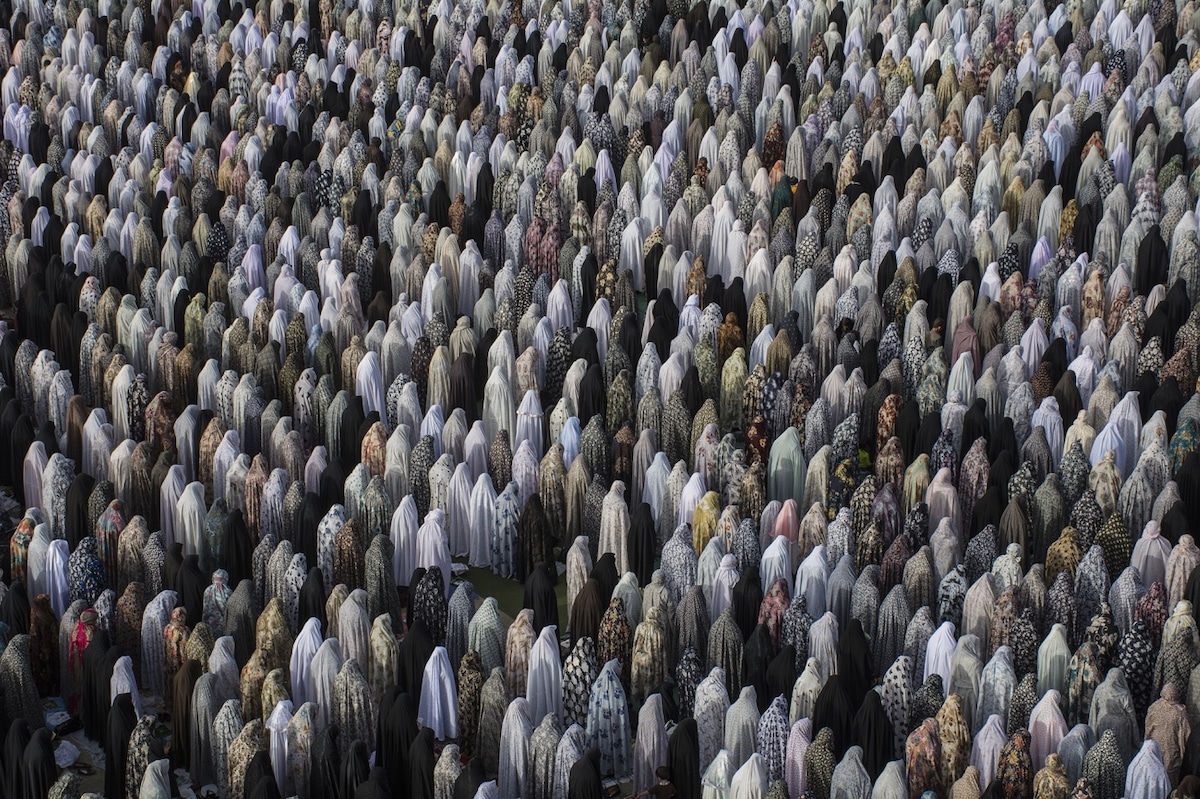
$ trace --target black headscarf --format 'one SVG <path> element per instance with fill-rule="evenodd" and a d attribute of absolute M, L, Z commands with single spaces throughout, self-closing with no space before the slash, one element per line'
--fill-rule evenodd
<path fill-rule="evenodd" d="M 592 364 L 584 375 L 579 385 L 578 398 L 579 403 L 578 416 L 580 420 L 591 420 L 594 415 L 605 415 L 607 408 L 607 384 L 604 378 L 603 371 L 598 364 Z"/>
<path fill-rule="evenodd" d="M 603 599 L 603 590 L 595 577 L 590 577 L 580 591 L 571 607 L 569 623 L 572 647 L 580 638 L 589 637 L 597 641 L 600 624 L 608 603 Z"/>
<path fill-rule="evenodd" d="M 161 583 L 164 589 L 179 592 L 178 577 L 184 561 L 183 542 L 176 542 L 168 548 L 162 568 Z"/>
<path fill-rule="evenodd" d="M 1186 510 L 1183 502 L 1176 501 L 1165 514 L 1160 525 L 1160 530 L 1163 536 L 1169 541 L 1172 546 L 1176 545 L 1182 535 L 1190 532 Z"/>
<path fill-rule="evenodd" d="M 560 626 L 558 596 L 556 591 L 557 581 L 557 571 L 553 564 L 544 561 L 537 563 L 525 582 L 523 607 L 533 611 L 533 625 L 535 634 L 539 634 L 547 626 Z"/>
<path fill-rule="evenodd" d="M 258 777 L 256 782 L 250 783 L 250 772 L 248 771 L 245 784 L 244 792 L 247 799 L 283 799 L 274 776 L 270 775 Z"/>
<path fill-rule="evenodd" d="M 5 740 L 3 753 L 4 777 L 3 785 L 5 796 L 12 797 L 20 797 L 23 778 L 23 771 L 22 766 L 25 750 L 31 739 L 28 723 L 25 719 L 16 719 L 9 726 Z"/>
<path fill-rule="evenodd" d="M 14 481 L 12 476 L 16 465 L 13 461 L 18 457 L 17 448 L 18 444 L 14 437 L 17 422 L 22 418 L 20 401 L 13 402 L 10 396 L 0 413 L 0 433 L 5 441 L 10 442 L 7 450 L 0 453 L 0 479 L 4 479 L 6 485 L 12 485 L 15 498 L 20 502 L 24 502 L 23 480 Z M 4 393 L 6 397 L 12 392 L 11 384 L 5 388 Z M 26 453 L 27 449 L 19 454 L 21 464 Z"/>
<path fill-rule="evenodd" d="M 320 486 L 320 496 L 322 505 L 326 508 L 330 508 L 335 504 L 344 504 L 345 499 L 344 490 L 346 476 L 338 452 L 331 452 L 329 464 L 321 476 Z"/>
<path fill-rule="evenodd" d="M 636 575 L 639 585 L 645 586 L 652 581 L 657 545 L 657 533 L 652 509 L 648 503 L 642 502 L 633 510 L 627 544 L 627 552 L 630 570 Z"/>
<path fill-rule="evenodd" d="M 528 580 L 540 564 L 553 559 L 554 532 L 552 531 L 539 494 L 535 492 L 527 500 L 521 512 L 519 524 L 519 538 L 518 555 L 515 559 L 516 579 L 526 582 L 527 591 L 529 587 Z M 557 601 L 555 604 L 555 616 L 557 616 Z M 536 629 L 540 632 L 541 626 Z"/>
<path fill-rule="evenodd" d="M 377 765 L 381 765 L 387 770 L 389 785 L 407 785 L 409 780 L 409 762 L 406 756 L 418 733 L 416 707 L 410 695 L 399 691 L 393 698 L 388 709 L 386 722 L 381 726 L 381 747 L 377 752 Z M 380 753 L 386 753 L 380 758 Z"/>
<path fill-rule="evenodd" d="M 476 359 L 472 353 L 462 352 L 454 361 L 451 366 L 449 379 L 450 385 L 450 402 L 451 410 L 461 407 L 466 415 L 467 424 L 471 425 L 478 418 L 477 407 Z"/>
<path fill-rule="evenodd" d="M 269 789 L 263 786 L 268 780 L 275 790 L 274 797 L 279 795 L 278 786 L 275 781 L 273 769 L 268 750 L 259 750 L 253 757 L 248 765 L 243 784 L 243 792 L 246 798 L 262 796 L 272 796 Z M 259 793 L 266 790 L 265 794 Z"/>
<path fill-rule="evenodd" d="M 294 552 L 305 554 L 308 563 L 316 563 L 319 555 L 317 539 L 319 524 L 325 512 L 319 495 L 313 492 L 307 492 L 304 497 L 293 521 L 293 542 Z"/>
<path fill-rule="evenodd" d="M 417 735 L 407 751 L 407 762 L 409 773 L 409 796 L 413 799 L 434 799 L 434 770 L 436 763 L 434 748 L 435 741 L 432 729 L 424 727 Z"/>
<path fill-rule="evenodd" d="M 483 763 L 479 757 L 474 757 L 468 761 L 467 765 L 460 773 L 456 780 L 453 795 L 454 799 L 473 799 L 479 788 L 487 779 Z"/>
<path fill-rule="evenodd" d="M 93 740 L 100 740 L 108 715 L 109 700 L 111 692 L 109 685 L 112 669 L 111 665 L 106 669 L 110 644 L 108 635 L 105 631 L 97 629 L 84 652 L 82 681 L 80 685 L 81 699 L 81 714 L 86 735 Z M 96 702 L 96 689 L 102 682 L 104 686 L 104 702 L 102 706 Z"/>
<path fill-rule="evenodd" d="M 325 614 L 325 607 L 327 600 L 325 592 L 323 575 L 320 569 L 314 566 L 309 571 L 299 593 L 298 627 L 302 627 L 310 618 L 316 618 L 320 623 L 323 631 L 327 630 L 328 626 Z"/>
<path fill-rule="evenodd" d="M 361 429 L 366 418 L 361 397 L 355 394 L 350 396 L 342 414 L 341 420 L 340 461 L 343 465 L 355 465 L 361 460 L 361 443 L 365 430 Z"/>
<path fill-rule="evenodd" d="M 227 515 L 222 528 L 222 566 L 229 575 L 228 585 L 236 586 L 244 579 L 253 578 L 253 552 L 255 546 L 246 523 L 243 512 L 240 508 L 234 508 Z"/>
<path fill-rule="evenodd" d="M 568 787 L 568 799 L 603 799 L 604 795 L 602 779 L 600 768 L 600 750 L 592 746 L 576 763 L 571 769 Z"/>
<path fill-rule="evenodd" d="M 753 632 L 758 620 L 758 615 L 763 599 L 763 595 L 758 568 L 758 564 L 751 564 L 741 575 L 733 590 L 732 603 L 733 616 L 744 639 L 748 638 Z"/>
<path fill-rule="evenodd" d="M 380 701 L 376 716 L 375 743 L 375 767 L 386 767 L 389 758 L 385 738 L 387 734 L 385 730 L 390 712 L 396 700 L 401 694 L 398 686 L 392 685 L 386 689 Z"/>
<path fill-rule="evenodd" d="M 742 686 L 752 685 L 756 690 L 759 713 L 765 712 L 775 697 L 768 687 L 768 671 L 775 654 L 773 643 L 767 625 L 760 623 L 754 629 L 743 647 Z"/>
<path fill-rule="evenodd" d="M 613 592 L 620 579 L 616 564 L 615 556 L 612 552 L 601 555 L 594 565 L 590 576 L 596 579 L 601 592 L 600 597 L 601 602 L 605 608 L 611 600 Z"/>
<path fill-rule="evenodd" d="M 22 799 L 45 799 L 58 777 L 58 770 L 55 760 L 50 731 L 43 727 L 34 732 L 25 749 L 22 762 Z"/>
<path fill-rule="evenodd" d="M 67 493 L 66 508 L 67 538 L 71 551 L 75 551 L 78 547 L 81 540 L 92 533 L 88 524 L 88 511 L 89 501 L 96 482 L 90 475 L 80 474 L 73 479 Z"/>
<path fill-rule="evenodd" d="M 389 799 L 393 796 L 386 771 L 376 766 L 371 771 L 367 781 L 360 784 L 353 799 Z"/>
<path fill-rule="evenodd" d="M 366 781 L 370 773 L 369 756 L 366 743 L 360 740 L 355 740 L 350 745 L 346 758 L 342 764 L 340 787 L 340 797 L 353 797 L 360 784 Z"/>
<path fill-rule="evenodd" d="M 887 763 L 894 758 L 894 730 L 878 692 L 871 689 L 867 694 L 854 720 L 854 735 L 856 743 L 863 749 L 863 763 L 872 781 L 877 780 Z"/>
<path fill-rule="evenodd" d="M 835 674 L 830 676 L 815 700 L 812 717 L 813 729 L 818 731 L 826 727 L 830 728 L 833 734 L 833 751 L 836 761 L 840 760 L 851 743 L 853 731 L 854 712 L 846 695 L 840 675 Z"/>
<path fill-rule="evenodd" d="M 792 691 L 797 678 L 796 667 L 796 647 L 791 644 L 785 644 L 769 665 L 767 671 L 767 683 L 768 693 L 773 697 L 782 695 L 790 703 Z"/>
<path fill-rule="evenodd" d="M 178 604 L 186 609 L 188 627 L 193 627 L 203 619 L 203 597 L 205 590 L 211 583 L 211 576 L 206 578 L 200 567 L 198 555 L 192 554 L 184 558 L 176 577 L 176 589 L 178 593 Z"/>
<path fill-rule="evenodd" d="M 244 667 L 256 648 L 256 613 L 253 606 L 255 602 L 253 582 L 249 579 L 245 579 L 238 583 L 226 606 L 225 635 L 233 637 L 235 646 L 235 658 L 240 668 Z"/>
<path fill-rule="evenodd" d="M 670 738 L 668 746 L 668 760 L 672 773 L 677 799 L 700 799 L 702 792 L 697 724 L 693 718 L 687 718 L 676 727 Z"/>
<path fill-rule="evenodd" d="M 398 656 L 398 686 L 411 697 L 419 697 L 421 693 L 423 674 L 426 665 L 433 653 L 435 645 L 423 621 L 417 618 L 413 623 L 404 639 L 400 642 Z"/>
<path fill-rule="evenodd" d="M 8 635 L 10 640 L 17 635 L 29 633 L 31 606 L 24 583 L 17 579 L 11 585 L 3 601 L 0 605 L 0 621 L 8 625 Z"/>
<path fill-rule="evenodd" d="M 178 672 L 173 686 L 174 698 L 172 709 L 172 734 L 171 759 L 173 768 L 190 769 L 190 758 L 191 746 L 190 742 L 192 701 L 195 685 L 205 670 L 199 661 L 187 657 Z"/>
<path fill-rule="evenodd" d="M 336 724 L 331 724 L 318 735 L 313 747 L 312 759 L 313 765 L 310 780 L 310 799 L 340 799 L 342 766 L 339 752 L 340 730 Z"/>
<path fill-rule="evenodd" d="M 866 694 L 871 688 L 875 680 L 871 650 L 860 620 L 854 617 L 839 637 L 839 651 L 838 662 L 841 681 L 852 710 L 857 710 Z"/>

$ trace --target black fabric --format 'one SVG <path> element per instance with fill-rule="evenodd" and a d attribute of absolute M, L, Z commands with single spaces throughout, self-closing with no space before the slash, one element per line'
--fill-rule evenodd
<path fill-rule="evenodd" d="M 182 606 L 186 612 L 186 620 L 189 627 L 194 627 L 203 619 L 203 596 L 206 589 L 211 583 L 211 574 L 207 580 L 200 567 L 198 555 L 192 554 L 184 558 L 176 577 L 176 590 L 178 594 L 178 606 Z"/>
<path fill-rule="evenodd" d="M 371 771 L 367 781 L 359 785 L 353 799 L 392 799 L 393 795 L 386 771 L 375 766 Z"/>
<path fill-rule="evenodd" d="M 778 696 L 783 696 L 790 705 L 791 699 L 791 694 L 798 676 L 796 670 L 796 647 L 791 644 L 785 644 L 768 666 L 767 673 L 767 681 L 768 693 L 772 700 Z"/>
<path fill-rule="evenodd" d="M 381 728 L 384 756 L 382 764 L 388 773 L 388 780 L 390 785 L 407 785 L 409 781 L 409 763 L 406 756 L 418 733 L 417 716 L 417 705 L 408 694 L 400 692 L 396 695 L 388 711 L 387 723 Z"/>
<path fill-rule="evenodd" d="M 222 547 L 223 567 L 229 575 L 228 585 L 237 586 L 243 579 L 253 579 L 253 552 L 255 544 L 250 534 L 243 512 L 240 508 L 233 508 L 226 517 L 222 530 Z"/>
<path fill-rule="evenodd" d="M 616 565 L 615 555 L 610 552 L 601 555 L 594 565 L 590 576 L 596 580 L 600 591 L 600 601 L 606 609 L 620 578 Z"/>
<path fill-rule="evenodd" d="M 6 797 L 23 797 L 24 774 L 23 765 L 25 750 L 32 738 L 27 721 L 23 719 L 13 720 L 8 728 L 5 740 L 3 753 L 4 779 L 3 785 Z"/>
<path fill-rule="evenodd" d="M 408 749 L 407 762 L 409 773 L 409 798 L 414 799 L 434 799 L 434 770 L 436 763 L 434 748 L 435 742 L 432 729 L 426 727 L 420 731 Z"/>
<path fill-rule="evenodd" d="M 854 617 L 839 637 L 839 676 L 851 709 L 856 711 L 875 682 L 872 653 L 860 620 Z"/>
<path fill-rule="evenodd" d="M 815 700 L 812 717 L 813 729 L 818 730 L 829 727 L 833 734 L 833 752 L 836 760 L 840 761 L 846 750 L 851 744 L 853 733 L 854 712 L 846 695 L 840 675 L 836 674 L 829 677 Z"/>
<path fill-rule="evenodd" d="M 252 758 L 247 768 L 243 785 L 243 793 L 246 799 L 250 799 L 259 794 L 261 783 L 268 781 L 275 787 L 275 795 L 278 795 L 278 788 L 275 779 L 269 752 L 265 750 L 259 750 Z M 271 795 L 268 790 L 267 795 Z"/>
<path fill-rule="evenodd" d="M 581 423 L 585 424 L 598 414 L 604 419 L 607 408 L 607 383 L 604 378 L 603 370 L 598 363 L 593 363 L 584 375 L 579 385 L 578 392 L 579 403 L 578 414 Z"/>
<path fill-rule="evenodd" d="M 332 724 L 319 733 L 313 745 L 310 799 L 340 799 L 342 767 L 339 749 L 341 736 L 339 726 Z"/>
<path fill-rule="evenodd" d="M 88 510 L 89 500 L 96 483 L 94 478 L 86 474 L 79 474 L 73 479 L 68 491 L 66 503 L 67 511 L 67 538 L 70 550 L 74 552 L 83 538 L 93 534 L 88 525 Z"/>
<path fill-rule="evenodd" d="M 766 624 L 758 624 L 746 640 L 742 652 L 743 657 L 742 670 L 742 686 L 750 685 L 755 688 L 760 713 L 764 712 L 770 705 L 774 697 L 768 686 L 768 671 L 775 654 L 771 636 Z"/>
<path fill-rule="evenodd" d="M 397 683 L 403 691 L 411 697 L 420 697 L 424 669 L 433 653 L 435 645 L 424 622 L 419 619 L 413 623 L 404 639 L 400 642 L 398 657 L 398 676 Z"/>
<path fill-rule="evenodd" d="M 479 756 L 470 759 L 459 775 L 455 782 L 453 799 L 473 799 L 479 788 L 487 779 L 483 763 Z"/>
<path fill-rule="evenodd" d="M 459 355 L 451 365 L 449 378 L 450 384 L 450 402 L 451 410 L 459 408 L 463 409 L 468 425 L 473 424 L 478 417 L 478 394 L 475 374 L 476 360 L 473 354 L 464 352 Z"/>
<path fill-rule="evenodd" d="M 308 564 L 317 564 L 319 555 L 317 539 L 319 524 L 327 509 L 323 508 L 320 495 L 307 491 L 293 520 L 293 552 L 305 554 Z"/>
<path fill-rule="evenodd" d="M 178 578 L 184 562 L 183 542 L 176 542 L 168 548 L 162 568 L 162 585 L 165 590 L 179 591 Z"/>
<path fill-rule="evenodd" d="M 587 580 L 571 606 L 569 624 L 572 647 L 580 638 L 590 637 L 594 641 L 598 640 L 599 627 L 608 603 L 603 598 L 603 591 L 598 580 L 593 577 Z"/>
<path fill-rule="evenodd" d="M 392 685 L 386 689 L 380 701 L 376 718 L 376 724 L 374 745 L 375 756 L 374 767 L 385 767 L 388 761 L 388 753 L 385 747 L 385 729 L 391 709 L 400 694 L 398 686 Z"/>
<path fill-rule="evenodd" d="M 323 632 L 328 629 L 325 611 L 325 606 L 328 599 L 325 592 L 323 575 L 320 569 L 314 566 L 309 571 L 299 593 L 298 622 L 298 628 L 302 628 L 309 619 L 315 618 L 320 622 Z"/>
<path fill-rule="evenodd" d="M 24 491 L 23 470 L 24 459 L 30 447 L 36 439 L 35 421 L 32 416 L 25 414 L 19 414 L 13 422 L 9 438 L 10 445 L 9 449 L 12 481 L 17 497 L 21 502 L 25 501 Z M 13 410 L 18 410 L 15 405 Z"/>
<path fill-rule="evenodd" d="M 235 647 L 235 659 L 240 669 L 244 667 L 256 648 L 256 618 L 254 610 L 248 603 L 245 607 L 233 607 L 227 604 L 225 624 L 225 634 L 233 638 Z M 252 582 L 248 579 L 242 581 L 235 590 L 235 595 L 239 589 L 253 601 L 254 591 Z M 243 583 L 247 588 L 242 589 Z"/>
<path fill-rule="evenodd" d="M 668 744 L 668 760 L 678 799 L 702 799 L 702 786 L 700 772 L 699 739 L 696 721 L 692 718 L 686 718 L 673 731 Z"/>
<path fill-rule="evenodd" d="M 366 743 L 358 739 L 351 743 L 345 759 L 342 763 L 340 786 L 340 797 L 353 797 L 359 785 L 367 780 L 370 772 L 369 759 L 369 754 Z"/>
<path fill-rule="evenodd" d="M 11 585 L 4 599 L 0 604 L 0 621 L 8 626 L 8 636 L 10 640 L 17 635 L 29 633 L 31 607 L 25 585 L 22 581 L 16 580 Z"/>
<path fill-rule="evenodd" d="M 863 763 L 872 781 L 877 780 L 887 763 L 894 758 L 894 731 L 889 717 L 878 692 L 869 690 L 854 720 L 854 741 L 863 751 Z"/>
<path fill-rule="evenodd" d="M 80 709 L 85 732 L 91 740 L 100 740 L 108 715 L 109 700 L 111 692 L 109 687 L 114 659 L 109 661 L 110 642 L 107 633 L 98 629 L 84 651 L 82 677 L 79 685 L 81 697 Z M 97 688 L 104 685 L 104 704 L 97 701 Z"/>
<path fill-rule="evenodd" d="M 43 727 L 34 732 L 25 750 L 22 762 L 22 790 L 21 799 L 47 799 L 51 789 L 58 777 L 58 770 L 54 757 L 51 732 L 47 728 Z"/>
<path fill-rule="evenodd" d="M 741 575 L 732 592 L 732 610 L 734 619 L 741 633 L 744 640 L 749 638 L 757 624 L 759 610 L 763 600 L 763 594 L 758 569 L 758 564 L 751 564 Z"/>
<path fill-rule="evenodd" d="M 568 783 L 568 799 L 603 799 L 604 795 L 600 766 L 600 753 L 598 749 L 593 747 L 586 752 L 576 763 L 571 770 Z"/>
<path fill-rule="evenodd" d="M 642 501 L 633 511 L 627 545 L 627 551 L 630 570 L 636 575 L 639 586 L 649 585 L 653 576 L 657 545 L 657 531 L 652 509 L 648 503 Z"/>
<path fill-rule="evenodd" d="M 172 769 L 179 768 L 190 769 L 192 699 L 196 683 L 205 671 L 205 667 L 195 660 L 187 658 L 176 675 L 173 690 L 173 701 L 171 712 L 172 741 L 170 751 Z"/>
<path fill-rule="evenodd" d="M 546 626 L 555 626 L 561 630 L 559 615 L 559 604 L 556 590 L 557 580 L 557 570 L 552 562 L 539 562 L 525 581 L 523 608 L 533 610 L 533 625 L 535 634 L 539 634 Z"/>
<path fill-rule="evenodd" d="M 255 783 L 250 783 L 250 774 L 248 771 L 244 791 L 246 799 L 283 799 L 275 779 L 273 775 L 259 777 Z"/>
<path fill-rule="evenodd" d="M 553 560 L 553 551 L 554 537 L 539 494 L 535 492 L 526 502 L 520 514 L 518 544 L 514 559 L 515 577 L 518 581 L 526 582 L 527 588 L 529 577 L 537 570 L 538 565 Z"/>

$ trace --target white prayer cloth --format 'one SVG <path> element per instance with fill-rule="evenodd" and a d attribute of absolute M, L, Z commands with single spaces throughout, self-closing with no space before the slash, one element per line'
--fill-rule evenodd
<path fill-rule="evenodd" d="M 521 696 L 511 700 L 504 718 L 500 740 L 498 788 L 500 797 L 518 797 L 527 796 L 530 785 L 529 777 L 530 751 L 529 746 L 534 727 L 532 723 L 528 701 Z"/>
<path fill-rule="evenodd" d="M 132 658 L 126 655 L 119 658 L 114 665 L 113 673 L 110 682 L 110 706 L 121 694 L 126 693 L 130 694 L 134 708 L 138 718 L 142 718 L 145 714 L 141 696 L 133 670 Z"/>
<path fill-rule="evenodd" d="M 436 739 L 443 741 L 457 737 L 458 704 L 455 679 L 446 648 L 438 645 L 434 650 L 424 669 L 418 713 L 418 721 L 421 726 L 431 728 Z"/>
<path fill-rule="evenodd" d="M 328 638 L 321 645 L 311 664 L 311 671 L 313 691 L 311 700 L 317 705 L 319 718 L 319 728 L 323 728 L 329 724 L 332 718 L 332 710 L 334 703 L 334 683 L 343 663 L 343 658 L 340 643 L 337 638 Z"/>
<path fill-rule="evenodd" d="M 398 585 L 407 585 L 417 567 L 417 541 L 419 526 L 417 506 L 411 494 L 407 494 L 400 502 L 392 516 L 390 531 L 390 536 L 394 546 L 393 567 L 393 578 Z"/>
<path fill-rule="evenodd" d="M 729 799 L 761 799 L 765 796 L 767 788 L 767 776 L 765 766 L 760 755 L 754 752 L 733 776 L 729 795 Z"/>
<path fill-rule="evenodd" d="M 44 579 L 46 592 L 50 597 L 52 608 L 57 619 L 61 619 L 69 604 L 69 587 L 67 566 L 70 553 L 68 542 L 64 539 L 51 540 L 47 554 Z"/>
<path fill-rule="evenodd" d="M 561 721 L 563 717 L 562 687 L 563 673 L 556 626 L 551 625 L 544 627 L 531 649 L 529 657 L 526 697 L 530 705 L 531 718 L 537 725 L 549 714 L 555 714 Z"/>
<path fill-rule="evenodd" d="M 364 675 L 370 673 L 371 648 L 370 643 L 371 622 L 367 610 L 367 592 L 362 589 L 355 589 L 341 605 L 338 614 L 338 637 L 344 659 L 355 659 Z"/>
<path fill-rule="evenodd" d="M 269 733 L 269 748 L 270 758 L 275 779 L 281 794 L 288 794 L 295 792 L 286 785 L 288 773 L 288 727 L 293 715 L 293 702 L 287 698 L 278 702 L 267 718 L 265 726 Z"/>
<path fill-rule="evenodd" d="M 615 480 L 602 503 L 598 554 L 614 553 L 618 574 L 625 574 L 629 569 L 627 550 L 627 543 L 631 523 L 627 504 L 624 495 L 626 486 L 622 480 Z"/>
<path fill-rule="evenodd" d="M 175 507 L 175 535 L 183 545 L 184 555 L 199 555 L 202 561 L 207 557 L 204 532 L 207 513 L 204 484 L 198 482 L 192 482 L 185 487 Z"/>
<path fill-rule="evenodd" d="M 314 689 L 312 679 L 312 668 L 313 660 L 323 643 L 320 620 L 311 617 L 304 625 L 293 645 L 290 662 L 290 677 L 293 702 L 302 705 L 314 697 Z"/>
<path fill-rule="evenodd" d="M 731 606 L 734 587 L 739 579 L 738 565 L 736 555 L 726 553 L 722 558 L 719 566 L 713 579 L 711 595 L 709 599 L 709 608 L 710 622 L 715 623 L 725 609 Z"/>
<path fill-rule="evenodd" d="M 214 693 L 221 698 L 222 704 L 226 699 L 240 698 L 240 671 L 236 662 L 234 652 L 235 644 L 232 636 L 223 636 L 215 641 L 213 650 L 208 659 L 208 670 L 217 680 L 217 686 Z"/>
<path fill-rule="evenodd" d="M 650 696 L 642 706 L 639 712 L 634 754 L 634 790 L 636 795 L 657 784 L 656 769 L 661 766 L 668 765 L 668 738 L 662 708 L 662 696 L 656 693 Z"/>
<path fill-rule="evenodd" d="M 938 628 L 930 638 L 926 649 L 925 670 L 923 680 L 935 673 L 941 675 L 947 697 L 949 691 L 951 676 L 953 655 L 956 647 L 955 630 L 953 623 L 946 621 Z"/>
<path fill-rule="evenodd" d="M 491 477 L 485 470 L 477 478 L 471 493 L 470 504 L 469 563 L 472 567 L 481 568 L 490 567 L 491 559 L 491 536 L 494 529 L 494 513 L 497 496 Z"/>
<path fill-rule="evenodd" d="M 417 534 L 416 560 L 413 569 L 422 568 L 431 569 L 435 566 L 439 567 L 443 575 L 451 575 L 450 554 L 443 527 L 444 511 L 436 508 L 430 510 Z M 447 600 L 453 587 L 452 582 L 448 578 L 445 582 L 445 589 Z M 411 579 L 412 572 L 408 572 Z"/>

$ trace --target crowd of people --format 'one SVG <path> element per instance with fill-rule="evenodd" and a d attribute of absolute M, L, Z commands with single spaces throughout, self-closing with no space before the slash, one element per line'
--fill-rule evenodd
<path fill-rule="evenodd" d="M 1200 17 L 1194 0 L 567 0 L 260 0 L 0 0 L 0 480 L 10 518 L 0 548 L 0 796 L 111 799 L 599 799 L 1195 799 L 1200 789 L 1200 404 Z M 470 578 L 490 572 L 523 601 L 476 589 Z M 96 780 L 73 757 L 69 741 L 94 743 Z"/>

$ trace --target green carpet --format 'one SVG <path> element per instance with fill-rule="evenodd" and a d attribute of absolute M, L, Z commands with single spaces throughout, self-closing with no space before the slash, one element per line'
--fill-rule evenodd
<path fill-rule="evenodd" d="M 523 583 L 510 579 L 499 577 L 486 568 L 470 568 L 465 578 L 473 584 L 475 592 L 480 598 L 495 597 L 498 601 L 504 621 L 508 623 L 522 610 L 524 588 Z M 566 599 L 566 575 L 560 573 L 556 590 L 559 606 L 559 637 L 563 637 L 568 619 Z"/>

